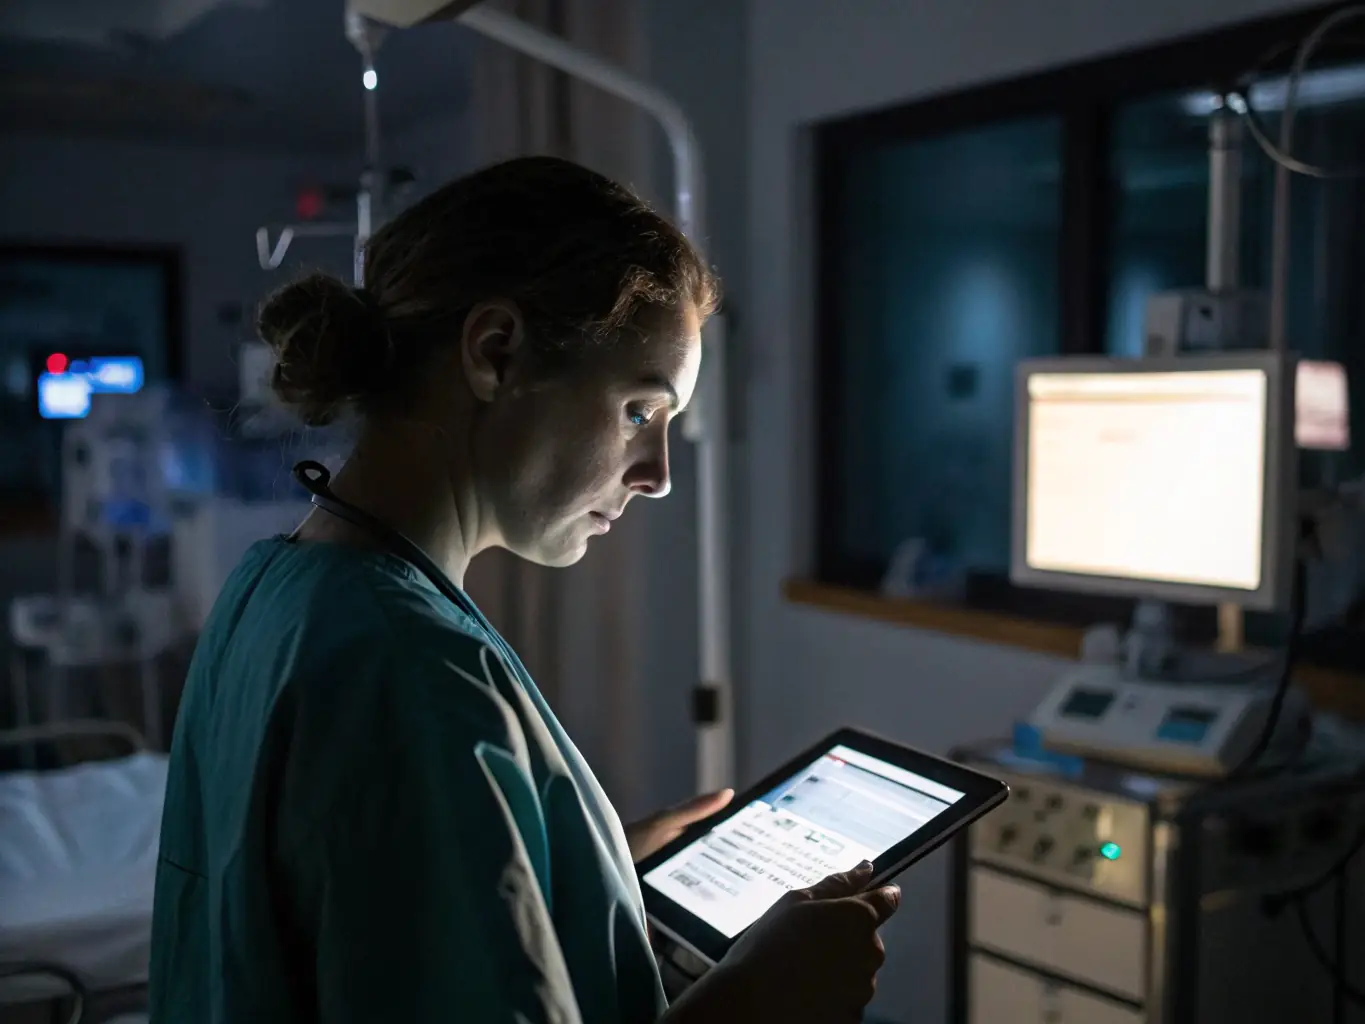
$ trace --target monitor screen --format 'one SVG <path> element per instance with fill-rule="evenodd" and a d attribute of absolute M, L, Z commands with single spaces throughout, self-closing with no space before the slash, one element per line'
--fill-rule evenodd
<path fill-rule="evenodd" d="M 1174 707 L 1165 716 L 1158 728 L 1158 739 L 1171 742 L 1195 744 L 1202 743 L 1217 718 L 1217 712 L 1202 708 Z"/>
<path fill-rule="evenodd" d="M 142 389 L 145 377 L 143 359 L 138 356 L 117 356 L 71 357 L 60 351 L 46 354 L 42 362 L 43 369 L 36 378 L 39 415 L 45 419 L 82 419 L 90 414 L 92 394 L 135 394 Z"/>
<path fill-rule="evenodd" d="M 1071 692 L 1059 713 L 1066 717 L 1096 720 L 1104 716 L 1115 700 L 1115 693 L 1111 691 L 1095 690 L 1079 688 Z"/>
<path fill-rule="evenodd" d="M 849 870 L 890 850 L 964 796 L 961 792 L 848 747 L 838 746 L 767 794 L 719 822 L 704 835 L 644 875 L 643 882 L 682 906 L 727 938 L 733 938 L 759 918 L 787 891 L 811 886 L 828 875 Z"/>
<path fill-rule="evenodd" d="M 1024 561 L 1030 569 L 1064 574 L 1201 586 L 1253 593 L 1262 585 L 1262 551 L 1265 510 L 1269 380 L 1263 368 L 1176 371 L 1037 372 L 1027 376 Z"/>

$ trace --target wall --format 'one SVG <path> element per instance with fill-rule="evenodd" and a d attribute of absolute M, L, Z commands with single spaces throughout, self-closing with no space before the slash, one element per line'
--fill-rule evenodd
<path fill-rule="evenodd" d="M 840 721 L 869 726 L 901 740 L 939 752 L 970 738 L 1002 732 L 1039 697 L 1061 664 L 1052 659 L 791 607 L 780 596 L 781 579 L 810 570 L 813 496 L 811 262 L 808 138 L 801 128 L 812 121 L 1053 66 L 1273 12 L 1289 5 L 1268 0 L 1207 0 L 1196 7 L 1171 0 L 1096 4 L 1082 0 L 929 0 L 898 4 L 867 0 L 750 0 L 748 7 L 748 264 L 746 319 L 754 352 L 745 397 L 746 453 L 736 511 L 746 522 L 747 542 L 738 556 L 752 638 L 740 667 L 741 775 L 748 780 Z M 876 1007 L 890 1019 L 929 1022 L 945 1019 L 945 856 L 939 855 L 904 876 L 904 907 L 886 934 L 890 955 Z"/>
<path fill-rule="evenodd" d="M 408 201 L 413 202 L 456 177 L 474 168 L 468 112 L 463 103 L 453 102 L 449 111 L 385 140 L 382 154 L 387 163 L 410 168 L 417 177 Z"/>
<path fill-rule="evenodd" d="M 354 173 L 348 162 L 324 156 L 258 154 L 90 138 L 19 136 L 5 139 L 6 157 L 0 169 L 0 237 L 35 241 L 170 246 L 181 248 L 184 296 L 185 370 L 191 383 L 213 386 L 236 382 L 232 343 L 250 332 L 249 322 L 235 328 L 220 324 L 217 311 L 223 303 L 245 303 L 247 312 L 281 277 L 259 269 L 253 236 L 257 225 L 292 221 L 296 193 L 304 184 L 349 182 Z M 347 273 L 349 247 L 344 241 L 308 240 L 292 250 L 287 266 L 317 265 Z"/>

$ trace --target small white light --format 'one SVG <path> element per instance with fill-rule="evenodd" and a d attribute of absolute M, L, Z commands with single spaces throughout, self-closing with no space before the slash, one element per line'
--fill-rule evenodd
<path fill-rule="evenodd" d="M 377 88 L 377 72 L 371 68 L 364 71 L 363 82 L 365 89 L 372 91 Z"/>
<path fill-rule="evenodd" d="M 1301 76 L 1295 100 L 1301 107 L 1320 107 L 1365 98 L 1365 65 L 1356 64 L 1306 72 Z M 1232 94 L 1228 98 L 1228 107 L 1238 114 L 1245 112 L 1248 106 L 1263 114 L 1283 111 L 1288 97 L 1288 79 L 1285 75 L 1259 80 L 1250 86 L 1247 95 Z M 1218 96 L 1210 92 L 1195 92 L 1181 96 L 1181 104 L 1186 114 L 1193 116 L 1207 116 L 1223 105 Z"/>

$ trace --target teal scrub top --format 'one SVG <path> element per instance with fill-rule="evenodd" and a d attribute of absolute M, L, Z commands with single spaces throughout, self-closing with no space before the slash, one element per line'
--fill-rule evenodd
<path fill-rule="evenodd" d="M 514 654 L 473 605 L 461 612 L 409 563 L 387 555 L 339 545 L 294 543 L 280 537 L 254 545 L 223 589 L 195 650 L 172 747 L 155 894 L 150 985 L 152 1024 L 462 1022 L 633 1024 L 656 1020 L 666 1006 L 645 925 L 641 896 L 621 824 L 599 785 Z"/>

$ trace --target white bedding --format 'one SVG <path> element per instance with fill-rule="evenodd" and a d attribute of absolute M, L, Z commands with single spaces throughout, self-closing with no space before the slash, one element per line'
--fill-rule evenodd
<path fill-rule="evenodd" d="M 92 992 L 141 983 L 147 979 L 154 881 L 168 760 L 163 754 L 140 753 L 123 759 L 88 763 L 56 771 L 0 774 L 0 963 L 22 960 L 54 963 L 75 972 Z M 56 984 L 25 979 L 0 980 L 0 1003 L 42 998 L 61 990 Z"/>

